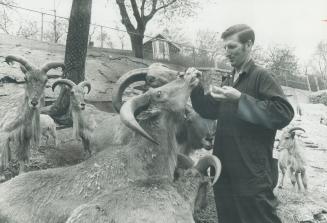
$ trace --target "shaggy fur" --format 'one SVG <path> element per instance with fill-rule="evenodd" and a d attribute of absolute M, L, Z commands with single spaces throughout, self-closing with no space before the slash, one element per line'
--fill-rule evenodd
<path fill-rule="evenodd" d="M 305 165 L 305 160 L 301 150 L 301 146 L 298 141 L 299 140 L 295 135 L 295 133 L 291 134 L 286 130 L 282 135 L 277 149 L 280 150 L 279 161 L 279 167 L 282 173 L 282 178 L 278 187 L 281 188 L 283 187 L 284 179 L 287 169 L 289 173 L 293 187 L 297 183 L 299 191 L 303 190 L 307 190 L 307 179 Z"/>

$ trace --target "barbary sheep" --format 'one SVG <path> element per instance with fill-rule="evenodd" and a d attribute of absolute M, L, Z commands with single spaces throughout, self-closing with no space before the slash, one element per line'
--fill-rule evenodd
<path fill-rule="evenodd" d="M 59 85 L 64 85 L 70 87 L 70 110 L 72 111 L 73 123 L 73 135 L 75 139 L 81 139 L 83 144 L 84 151 L 86 152 L 85 156 L 88 157 L 91 155 L 90 141 L 92 136 L 93 131 L 95 127 L 95 121 L 92 115 L 86 112 L 85 111 L 86 105 L 84 97 L 85 93 L 84 92 L 84 88 L 87 87 L 89 93 L 91 89 L 91 85 L 88 81 L 84 81 L 76 85 L 74 82 L 68 79 L 61 79 L 55 81 L 52 86 L 52 90 L 54 91 L 55 87 Z"/>
<path fill-rule="evenodd" d="M 305 165 L 305 161 L 301 150 L 302 150 L 301 146 L 298 141 L 299 140 L 295 134 L 297 130 L 305 132 L 304 128 L 298 127 L 292 127 L 294 128 L 287 129 L 282 133 L 277 149 L 279 152 L 279 167 L 282 173 L 282 178 L 278 187 L 281 188 L 283 187 L 284 179 L 286 171 L 288 170 L 293 186 L 297 183 L 299 191 L 302 191 L 303 189 L 307 190 L 307 179 Z"/>
<path fill-rule="evenodd" d="M 5 62 L 9 64 L 15 62 L 13 61 L 20 63 L 20 67 L 25 76 L 25 90 L 24 101 L 16 113 L 16 115 L 13 120 L 9 120 L 4 123 L 3 128 L 4 131 L 7 136 L 1 151 L 1 165 L 2 169 L 7 168 L 10 160 L 13 157 L 19 161 L 19 172 L 21 173 L 25 171 L 25 163 L 29 161 L 29 155 L 31 147 L 39 145 L 40 135 L 40 101 L 44 91 L 47 80 L 47 72 L 51 69 L 60 67 L 64 70 L 64 64 L 59 62 L 51 62 L 46 64 L 39 69 L 37 68 L 25 59 L 21 57 L 13 55 L 10 55 L 5 58 Z"/>
<path fill-rule="evenodd" d="M 57 146 L 58 142 L 57 143 L 57 138 L 56 125 L 54 121 L 49 115 L 41 114 L 40 115 L 40 120 L 41 136 L 42 136 L 46 138 L 45 143 L 45 145 L 48 145 L 49 143 L 49 138 L 52 137 L 53 141 L 55 146 Z"/>
<path fill-rule="evenodd" d="M 204 148 L 208 150 L 212 149 L 213 145 L 213 140 L 216 128 L 216 121 L 202 118 L 201 116 L 196 113 L 190 105 L 185 105 L 185 121 L 181 123 L 180 128 L 176 136 L 179 143 L 181 152 L 188 155 L 192 153 L 194 150 Z M 113 106 L 116 111 L 119 112 L 122 105 L 122 97 L 125 90 L 128 86 L 135 82 L 141 81 L 145 81 L 148 89 L 150 87 L 155 88 L 164 85 L 176 79 L 180 75 L 184 75 L 184 72 L 178 72 L 169 68 L 165 65 L 160 63 L 155 63 L 146 68 L 135 69 L 129 72 L 120 77 L 113 90 L 112 97 Z"/>
<path fill-rule="evenodd" d="M 220 173 L 221 165 L 217 157 L 210 155 L 182 174 L 179 178 L 174 180 L 174 172 L 178 155 L 178 147 L 175 136 L 178 124 L 182 119 L 184 108 L 191 91 L 198 81 L 195 75 L 190 75 L 171 82 L 166 85 L 149 91 L 126 102 L 121 109 L 120 116 L 123 125 L 128 126 L 133 132 L 128 143 L 116 149 L 105 149 L 79 164 L 69 167 L 30 172 L 15 178 L 0 185 L 0 219 L 5 219 L 9 222 L 26 223 L 48 222 L 46 223 L 63 222 L 71 223 L 81 222 L 149 223 L 153 222 L 178 223 L 192 223 L 194 207 L 200 187 L 204 182 L 206 177 L 201 174 L 210 166 L 214 167 L 216 173 L 213 179 L 213 184 L 217 181 Z"/>

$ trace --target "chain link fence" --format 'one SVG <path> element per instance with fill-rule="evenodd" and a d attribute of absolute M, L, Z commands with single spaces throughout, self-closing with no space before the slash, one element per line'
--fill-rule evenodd
<path fill-rule="evenodd" d="M 68 30 L 69 19 L 61 16 L 56 15 L 56 10 L 43 12 L 15 6 L 10 6 L 0 3 L 0 6 L 4 7 L 7 6 L 5 10 L 0 10 L 0 30 L 5 33 L 29 39 L 65 44 Z M 221 63 L 217 64 L 216 58 L 217 58 L 216 52 L 170 41 L 161 34 L 153 37 L 149 36 L 144 36 L 143 54 L 145 59 L 174 64 L 184 67 L 200 67 L 206 72 L 213 74 L 217 74 L 219 78 L 228 72 L 228 65 Z M 90 24 L 89 39 L 89 47 L 103 48 L 116 53 L 127 56 L 133 56 L 131 44 L 129 36 L 127 32 L 118 26 L 114 27 L 110 27 L 96 24 Z M 275 72 L 275 78 L 281 85 L 289 87 L 312 91 L 317 91 L 327 89 L 327 81 L 325 77 L 313 75 L 306 75 L 298 76 L 292 75 L 282 70 Z"/>

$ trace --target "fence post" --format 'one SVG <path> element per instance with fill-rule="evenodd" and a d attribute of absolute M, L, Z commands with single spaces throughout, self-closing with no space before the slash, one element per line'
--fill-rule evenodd
<path fill-rule="evenodd" d="M 320 90 L 317 78 L 317 76 L 314 76 L 315 83 L 317 88 L 317 92 L 318 91 Z"/>
<path fill-rule="evenodd" d="M 100 30 L 101 34 L 100 32 L 101 42 L 101 48 L 103 48 L 103 26 L 100 26 Z"/>
<path fill-rule="evenodd" d="M 195 48 L 193 46 L 192 50 L 193 48 L 193 66 L 196 66 L 195 61 Z"/>
<path fill-rule="evenodd" d="M 41 41 L 43 41 L 43 34 L 44 20 L 44 14 L 42 11 L 41 16 Z"/>
<path fill-rule="evenodd" d="M 309 80 L 309 75 L 306 74 L 306 80 L 309 91 L 312 92 Z"/>

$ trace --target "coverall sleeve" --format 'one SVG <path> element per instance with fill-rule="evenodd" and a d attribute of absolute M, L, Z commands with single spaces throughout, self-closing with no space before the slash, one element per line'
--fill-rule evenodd
<path fill-rule="evenodd" d="M 192 106 L 197 113 L 204 118 L 209 119 L 216 119 L 218 118 L 218 114 L 219 102 L 214 101 L 214 99 L 209 95 L 204 95 L 204 91 L 201 85 L 192 90 L 191 97 Z"/>
<path fill-rule="evenodd" d="M 260 99 L 256 98 L 244 93 L 242 93 L 238 103 L 237 116 L 243 120 L 255 124 L 271 129 L 281 129 L 290 123 L 294 115 L 294 111 L 291 105 L 286 98 L 280 86 L 268 72 L 264 72 L 260 75 L 257 88 Z"/>

